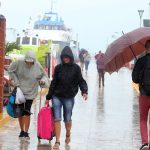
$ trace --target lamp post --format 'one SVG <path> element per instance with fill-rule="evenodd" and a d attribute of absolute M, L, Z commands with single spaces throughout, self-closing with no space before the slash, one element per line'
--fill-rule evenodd
<path fill-rule="evenodd" d="M 51 55 L 50 52 L 49 52 L 44 53 L 48 55 L 47 56 L 45 59 L 46 59 L 46 65 L 48 69 L 48 76 L 50 79 L 50 70 L 51 62 L 50 64 L 51 59 Z"/>
<path fill-rule="evenodd" d="M 139 15 L 140 19 L 140 29 L 142 25 L 142 18 L 144 11 L 145 10 L 138 10 Z"/>

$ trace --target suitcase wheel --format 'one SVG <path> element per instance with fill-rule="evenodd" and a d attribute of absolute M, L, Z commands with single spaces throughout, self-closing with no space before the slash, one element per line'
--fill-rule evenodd
<path fill-rule="evenodd" d="M 49 140 L 49 144 L 51 145 L 51 140 Z"/>
<path fill-rule="evenodd" d="M 41 142 L 40 138 L 39 140 L 38 138 L 38 144 L 42 143 Z"/>

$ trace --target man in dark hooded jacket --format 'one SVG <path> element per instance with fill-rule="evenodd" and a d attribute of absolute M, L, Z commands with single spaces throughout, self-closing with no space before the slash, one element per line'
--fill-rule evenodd
<path fill-rule="evenodd" d="M 74 63 L 74 59 L 72 51 L 70 48 L 71 47 L 66 46 L 62 51 L 61 55 L 61 59 L 62 63 L 56 66 L 55 69 L 53 79 L 50 86 L 49 91 L 46 97 L 46 104 L 48 104 L 50 99 L 51 101 L 52 99 L 52 104 L 54 113 L 55 125 L 56 138 L 56 142 L 54 146 L 54 149 L 58 149 L 60 144 L 60 140 L 61 122 L 61 110 L 63 106 L 64 115 L 64 119 L 66 130 L 66 138 L 65 143 L 68 144 L 69 144 L 70 140 L 70 133 L 72 125 L 72 120 L 71 120 L 73 105 L 74 107 L 74 98 L 78 92 L 78 87 L 80 87 L 80 89 L 85 100 L 87 100 L 87 95 L 88 89 L 86 81 L 84 80 L 82 76 L 80 67 L 76 64 Z"/>

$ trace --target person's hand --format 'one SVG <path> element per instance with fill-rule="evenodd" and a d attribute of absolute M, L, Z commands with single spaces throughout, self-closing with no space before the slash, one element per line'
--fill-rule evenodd
<path fill-rule="evenodd" d="M 86 101 L 88 98 L 88 96 L 85 92 L 83 95 L 84 100 Z"/>
<path fill-rule="evenodd" d="M 42 87 L 45 83 L 45 81 L 41 80 L 39 82 L 40 87 L 41 85 Z"/>
<path fill-rule="evenodd" d="M 49 104 L 50 100 L 46 100 L 45 102 L 45 106 L 49 106 Z"/>

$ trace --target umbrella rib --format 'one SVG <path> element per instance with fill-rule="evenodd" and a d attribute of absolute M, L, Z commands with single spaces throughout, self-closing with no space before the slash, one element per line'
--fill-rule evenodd
<path fill-rule="evenodd" d="M 131 51 L 136 60 L 137 60 L 137 58 L 131 46 L 129 46 L 129 48 Z"/>
<path fill-rule="evenodd" d="M 116 71 L 117 69 L 118 71 L 117 66 L 116 56 L 115 59 Z"/>
<path fill-rule="evenodd" d="M 122 52 L 121 54 L 124 64 L 126 64 L 123 54 Z"/>

